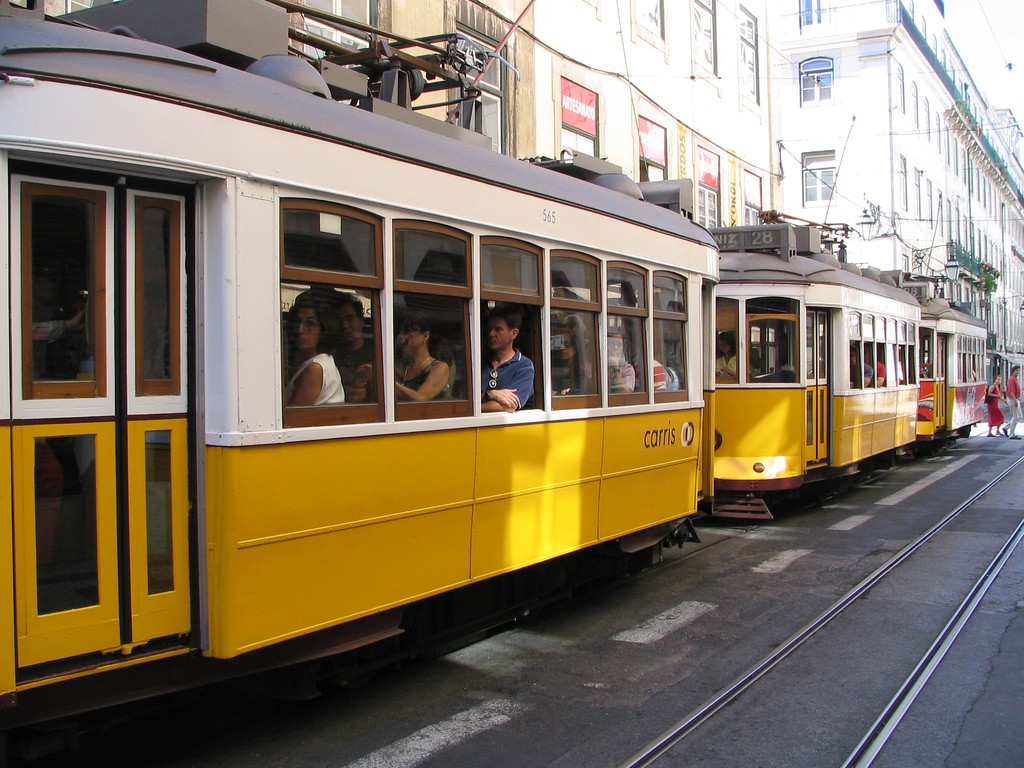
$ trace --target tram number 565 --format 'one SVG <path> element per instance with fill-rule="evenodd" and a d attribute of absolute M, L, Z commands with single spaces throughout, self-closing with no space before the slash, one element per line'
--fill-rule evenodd
<path fill-rule="evenodd" d="M 553 209 L 546 209 L 542 209 L 542 222 L 550 224 L 555 224 L 557 221 L 556 211 Z"/>

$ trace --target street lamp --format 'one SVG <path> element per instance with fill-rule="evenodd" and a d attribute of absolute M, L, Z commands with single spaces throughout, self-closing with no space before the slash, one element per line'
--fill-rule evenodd
<path fill-rule="evenodd" d="M 948 281 L 953 282 L 959 278 L 960 265 L 955 255 L 951 254 L 945 264 L 944 271 Z"/>

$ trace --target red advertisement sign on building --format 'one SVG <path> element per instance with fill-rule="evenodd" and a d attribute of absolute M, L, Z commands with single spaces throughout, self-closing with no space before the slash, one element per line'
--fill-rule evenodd
<path fill-rule="evenodd" d="M 597 94 L 563 77 L 561 81 L 562 113 L 562 125 L 591 136 L 597 136 Z"/>

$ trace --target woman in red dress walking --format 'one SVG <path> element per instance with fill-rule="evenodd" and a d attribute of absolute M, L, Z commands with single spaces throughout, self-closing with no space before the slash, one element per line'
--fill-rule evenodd
<path fill-rule="evenodd" d="M 1005 400 L 1002 385 L 1002 375 L 997 373 L 994 378 L 993 382 L 987 390 L 985 398 L 988 416 L 988 437 L 999 437 L 999 428 L 1003 423 L 1004 419 L 1000 405 L 1000 401 Z"/>

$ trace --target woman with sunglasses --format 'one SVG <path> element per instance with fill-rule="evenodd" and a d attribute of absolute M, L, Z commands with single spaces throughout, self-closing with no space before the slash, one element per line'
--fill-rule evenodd
<path fill-rule="evenodd" d="M 401 401 L 416 401 L 420 402 L 443 398 L 447 394 L 450 376 L 450 365 L 432 356 L 430 352 L 431 329 L 427 317 L 420 313 L 413 312 L 405 316 L 400 326 L 396 342 L 396 346 L 400 359 L 396 367 L 396 398 Z"/>
<path fill-rule="evenodd" d="M 340 374 L 332 356 L 339 338 L 339 325 L 334 307 L 328 297 L 311 290 L 300 293 L 288 313 L 288 325 L 297 357 L 300 362 L 296 371 L 286 385 L 285 400 L 287 406 L 303 406 L 345 403 L 345 398 Z"/>

